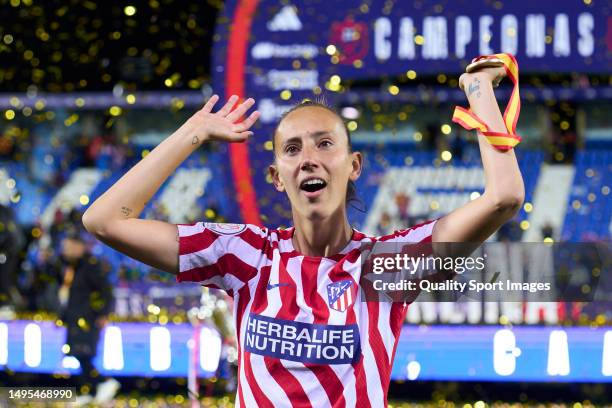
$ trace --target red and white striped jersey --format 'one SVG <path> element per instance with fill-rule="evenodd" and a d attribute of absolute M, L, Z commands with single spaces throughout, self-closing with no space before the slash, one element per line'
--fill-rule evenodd
<path fill-rule="evenodd" d="M 272 230 L 251 225 L 199 223 L 179 226 L 180 271 L 176 280 L 199 282 L 204 285 L 225 290 L 234 298 L 234 318 L 238 335 L 239 375 L 236 407 L 380 407 L 385 406 L 394 354 L 408 305 L 398 303 L 361 301 L 361 292 L 358 287 L 361 273 L 361 244 L 379 241 L 430 242 L 435 220 L 423 224 L 382 237 L 369 237 L 355 230 L 349 243 L 340 253 L 327 257 L 302 256 L 292 245 L 293 228 L 282 230 Z"/>

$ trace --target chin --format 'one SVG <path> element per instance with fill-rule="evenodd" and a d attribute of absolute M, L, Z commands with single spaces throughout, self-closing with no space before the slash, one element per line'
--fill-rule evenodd
<path fill-rule="evenodd" d="M 305 216 L 305 218 L 311 221 L 314 221 L 327 219 L 333 215 L 337 212 L 327 203 L 319 201 L 306 204 L 301 213 Z"/>

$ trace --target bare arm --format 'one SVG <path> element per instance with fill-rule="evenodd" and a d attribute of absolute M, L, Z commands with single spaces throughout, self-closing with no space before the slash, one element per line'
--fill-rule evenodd
<path fill-rule="evenodd" d="M 163 183 L 187 157 L 204 142 L 210 140 L 221 140 L 231 142 L 242 142 L 252 135 L 250 129 L 260 114 L 256 111 L 243 121 L 236 123 L 254 104 L 254 99 L 248 99 L 232 111 L 238 99 L 235 95 L 229 99 L 225 106 L 215 113 L 210 112 L 219 98 L 214 94 L 201 110 L 197 112 L 176 131 L 162 142 L 94 202 L 83 215 L 83 223 L 86 229 L 107 245 L 133 258 L 152 266 L 171 273 L 178 273 L 178 235 L 176 225 L 160 221 L 139 219 L 141 212 Z"/>
<path fill-rule="evenodd" d="M 479 243 L 485 240 L 516 214 L 524 200 L 524 185 L 514 151 L 500 152 L 492 146 L 479 134 L 478 141 L 480 149 L 485 178 L 485 190 L 483 195 L 450 213 L 439 220 L 434 227 L 432 239 L 435 242 L 466 242 Z M 503 133 L 508 133 L 505 125 L 494 94 L 492 80 L 502 72 L 503 68 L 487 68 L 481 71 L 465 75 L 460 80 L 465 85 L 464 89 L 472 110 L 475 114 L 485 122 L 492 131 Z"/>

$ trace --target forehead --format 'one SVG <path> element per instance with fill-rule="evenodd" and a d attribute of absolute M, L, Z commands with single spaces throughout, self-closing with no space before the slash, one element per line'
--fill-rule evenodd
<path fill-rule="evenodd" d="M 334 113 L 324 108 L 318 107 L 304 107 L 296 110 L 290 113 L 282 120 L 277 129 L 276 135 L 277 141 L 282 143 L 286 139 L 308 135 L 313 133 L 326 132 L 332 135 L 340 136 L 344 134 L 344 125 L 341 119 Z"/>

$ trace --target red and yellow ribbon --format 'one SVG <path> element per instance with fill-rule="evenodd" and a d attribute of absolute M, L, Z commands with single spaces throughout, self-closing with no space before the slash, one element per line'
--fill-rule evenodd
<path fill-rule="evenodd" d="M 503 118 L 508 134 L 491 131 L 486 123 L 468 109 L 457 106 L 454 111 L 452 121 L 469 130 L 475 129 L 479 130 L 489 143 L 497 149 L 501 151 L 507 151 L 515 147 L 522 139 L 516 132 L 516 126 L 520 111 L 521 105 L 519 91 L 518 63 L 513 55 L 504 53 L 488 56 L 482 56 L 473 60 L 473 62 L 483 58 L 494 57 L 501 60 L 503 62 L 507 75 L 514 85 L 509 101 L 504 113 Z"/>

